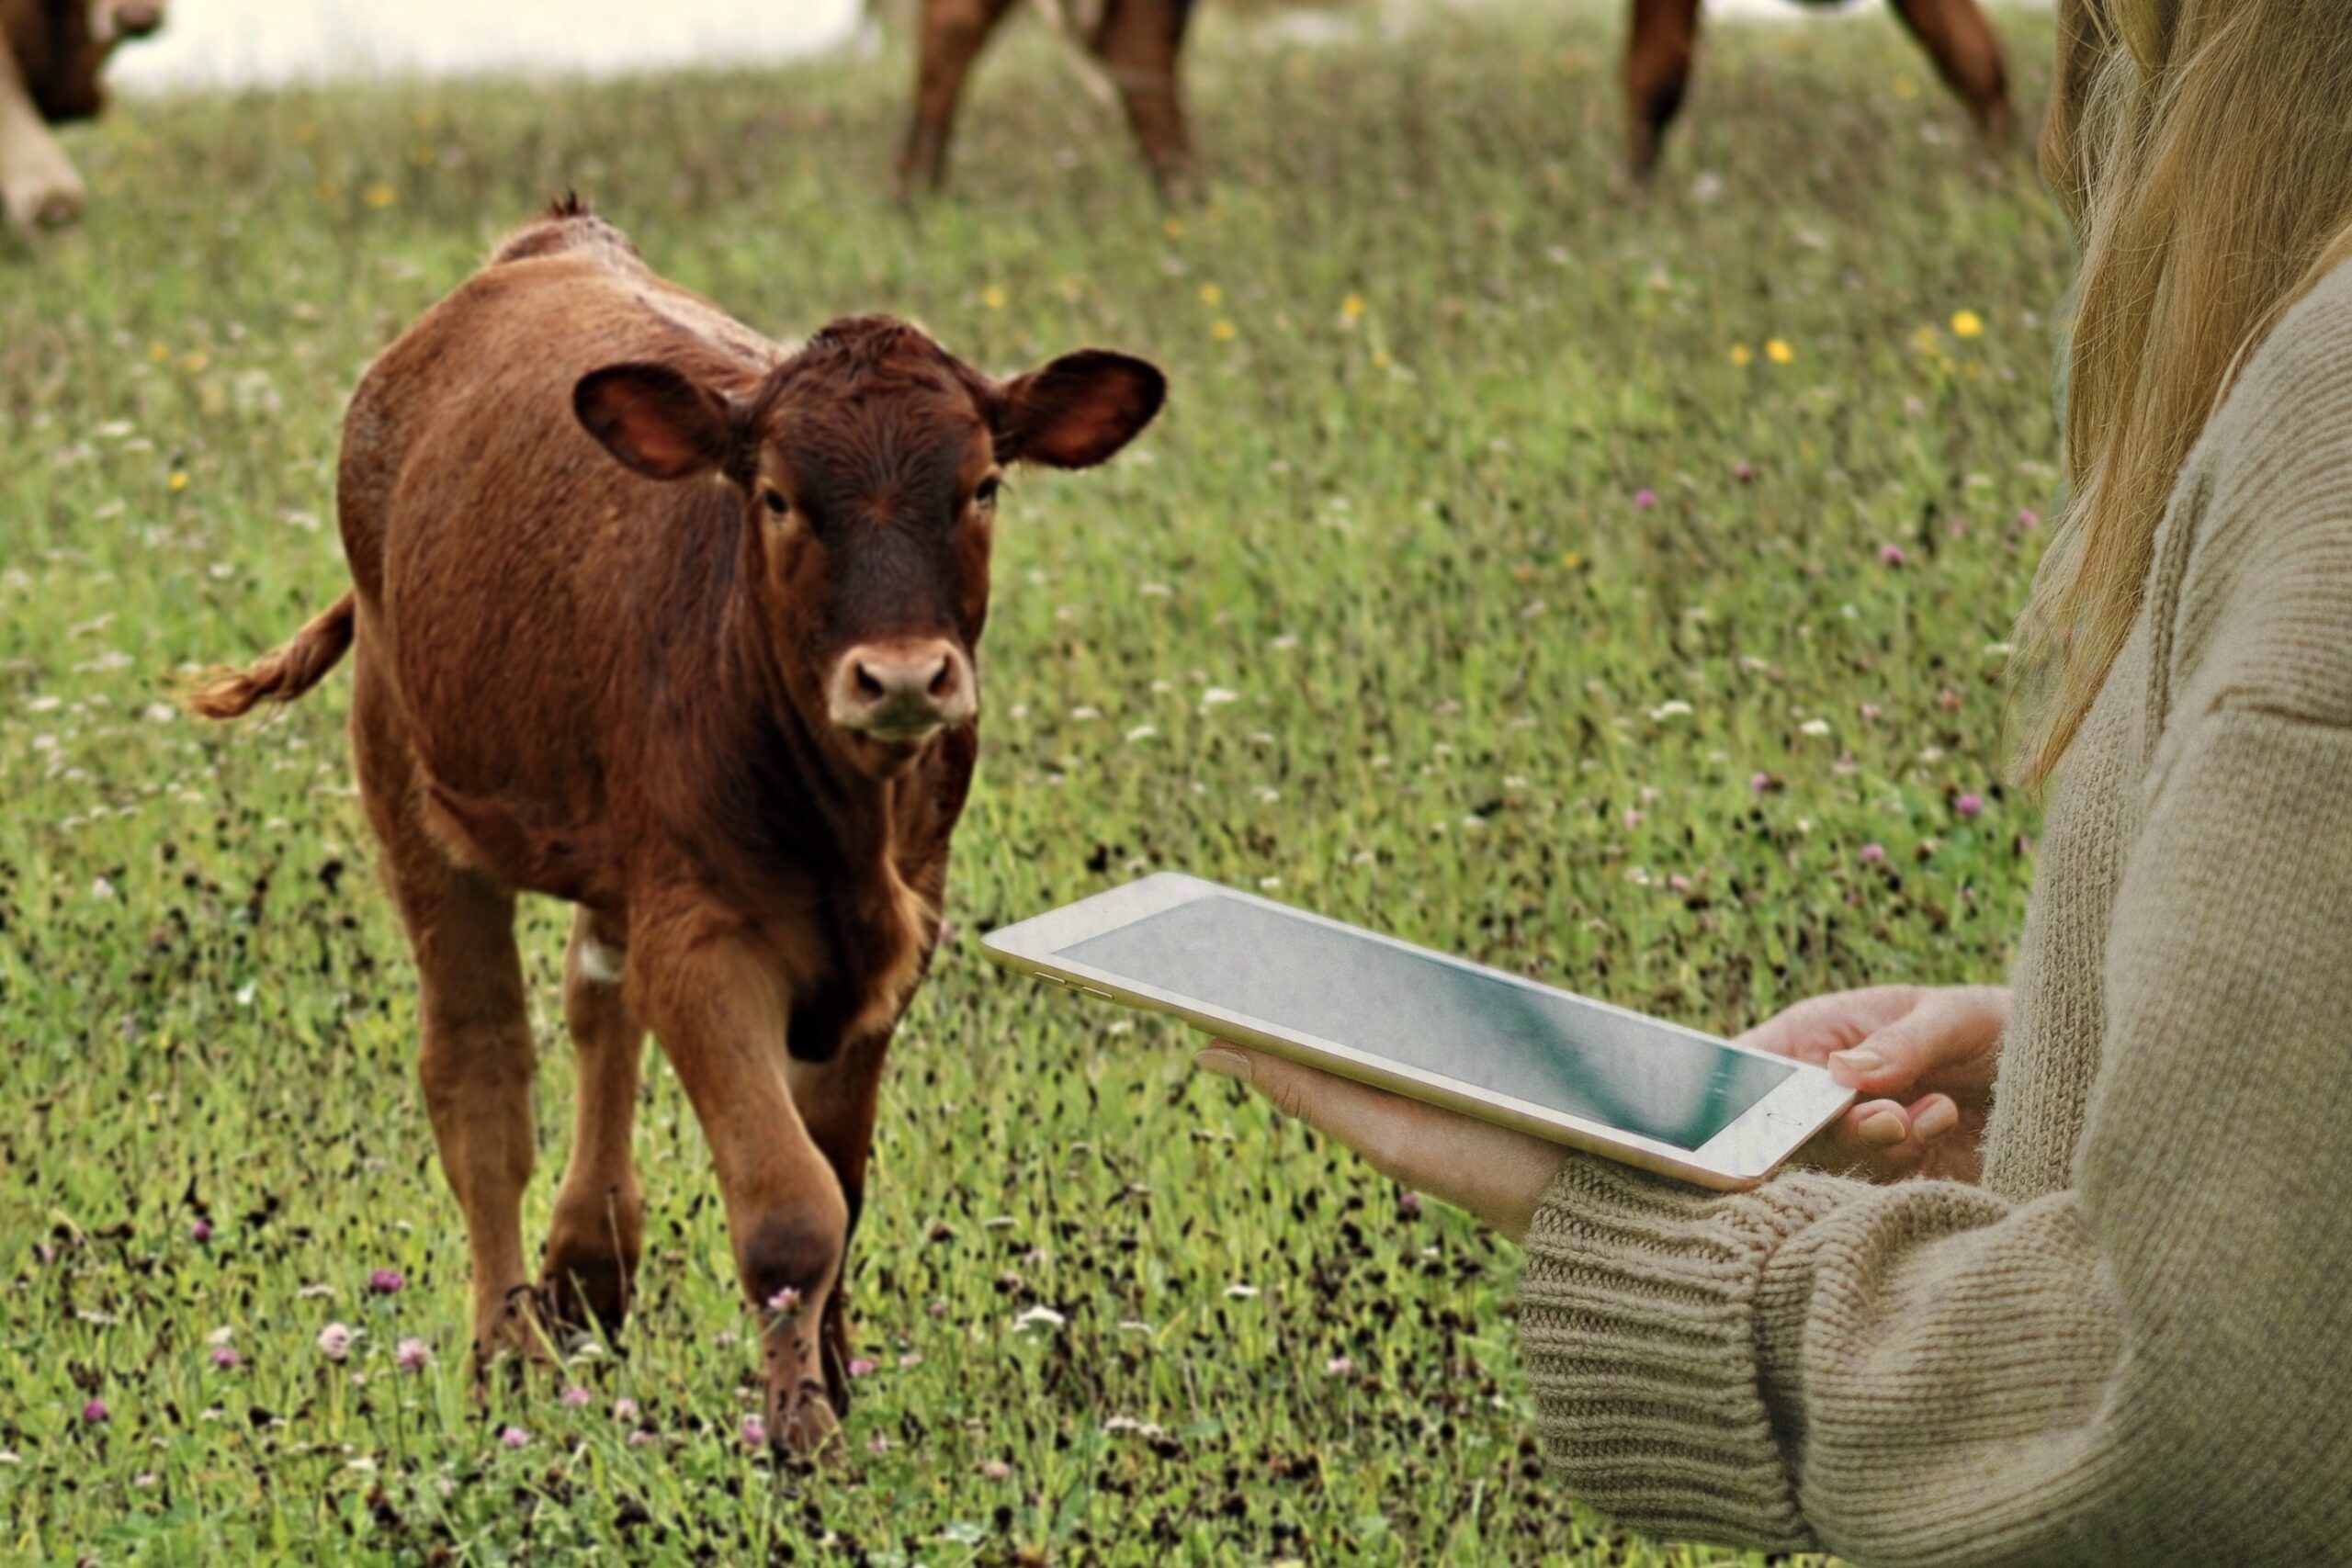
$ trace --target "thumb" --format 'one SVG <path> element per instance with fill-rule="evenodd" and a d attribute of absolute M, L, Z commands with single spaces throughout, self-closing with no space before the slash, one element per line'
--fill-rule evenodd
<path fill-rule="evenodd" d="M 1972 1041 L 1941 1009 L 1930 1005 L 1919 1007 L 1870 1035 L 1855 1047 L 1831 1055 L 1825 1064 L 1837 1082 L 1868 1095 L 1892 1095 L 1916 1085 L 1932 1072 L 1974 1049 Z"/>

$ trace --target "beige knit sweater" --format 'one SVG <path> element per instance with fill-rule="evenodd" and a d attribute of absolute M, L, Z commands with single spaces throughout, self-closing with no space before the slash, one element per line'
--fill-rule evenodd
<path fill-rule="evenodd" d="M 1523 1348 L 1550 1458 L 1568 1494 L 1655 1534 L 1782 1550 L 1828 1550 L 1871 1568 L 1915 1564 L 2352 1564 L 2352 268 L 2342 268 L 2295 310 L 2252 360 L 2186 466 L 2159 535 L 2141 620 L 2054 785 L 1979 1186 L 1921 1180 L 1884 1187 L 1802 1171 L 1726 1197 L 1577 1156 L 1548 1192 L 1529 1237 L 1521 1288 Z"/>

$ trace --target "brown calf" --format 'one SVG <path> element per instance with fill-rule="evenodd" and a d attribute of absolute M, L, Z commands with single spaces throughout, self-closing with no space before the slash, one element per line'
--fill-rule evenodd
<path fill-rule="evenodd" d="M 122 41 L 149 35 L 164 25 L 164 0 L 0 0 L 0 216 L 21 231 L 62 226 L 78 218 L 87 202 L 83 182 L 48 130 L 51 125 L 95 117 L 107 101 L 100 76 L 112 52 Z"/>
<path fill-rule="evenodd" d="M 1163 190 L 1191 176 L 1194 158 L 1182 103 L 1180 51 L 1193 0 L 1093 0 L 1094 11 L 1074 17 L 1073 33 L 1102 62 L 1119 90 L 1151 175 Z M 898 170 L 902 194 L 923 183 L 937 189 L 944 181 L 947 146 L 965 79 L 991 32 L 1013 8 L 1016 0 L 922 0 L 915 107 Z M 1646 177 L 1657 165 L 1665 131 L 1684 101 L 1695 53 L 1702 0 L 1634 0 L 1624 75 L 1628 116 L 1627 159 L 1635 175 Z M 1986 134 L 2005 133 L 2012 120 L 2001 48 L 1974 0 L 1891 0 L 1898 14 L 1924 45 L 1946 83 L 1967 103 Z M 1069 16 L 1086 0 L 1041 0 L 1056 16 Z"/>
<path fill-rule="evenodd" d="M 1624 70 L 1628 164 L 1637 176 L 1647 177 L 1657 164 L 1665 131 L 1685 100 L 1699 34 L 1701 0 L 1634 0 Z M 1986 136 L 2005 135 L 2013 124 L 2002 50 L 1975 0 L 1889 0 L 1894 8 L 1927 51 L 1945 83 L 1966 103 Z"/>
<path fill-rule="evenodd" d="M 355 588 L 280 651 L 198 690 L 192 705 L 212 717 L 299 696 L 356 647 L 352 737 L 360 790 L 421 974 L 422 1089 L 470 1244 L 476 1350 L 536 1350 L 540 1331 L 623 1321 L 640 1250 L 644 1211 L 629 1145 L 645 1030 L 659 1038 L 704 1127 L 721 1186 L 741 1286 L 766 1325 L 769 1431 L 796 1453 L 816 1449 L 844 1403 L 843 1263 L 860 1207 L 883 1054 L 935 942 L 949 844 L 977 756 L 977 671 L 1000 475 L 1014 462 L 1083 468 L 1109 458 L 1155 417 L 1165 382 L 1148 363 L 1090 349 L 1004 382 L 984 377 L 905 322 L 848 318 L 787 351 L 651 273 L 619 231 L 568 204 L 505 241 L 484 269 L 407 331 L 368 370 L 350 404 L 339 468 L 338 518 Z M 520 1205 L 532 1164 L 532 1041 L 512 921 L 521 890 L 578 905 L 564 971 L 564 1008 L 580 1063 L 577 1131 L 536 1285 L 525 1258 Z"/>

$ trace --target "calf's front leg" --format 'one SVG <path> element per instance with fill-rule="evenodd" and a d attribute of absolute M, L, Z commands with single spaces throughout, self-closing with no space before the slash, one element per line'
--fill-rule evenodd
<path fill-rule="evenodd" d="M 814 1143 L 830 1163 L 843 1191 L 847 1216 L 842 1285 L 831 1293 L 818 1331 L 823 1375 L 835 1410 L 845 1414 L 850 1404 L 846 1252 L 862 1213 L 872 1134 L 889 1036 L 885 1033 L 848 1045 L 832 1060 L 821 1063 L 793 1062 L 788 1069 L 796 1104 Z"/>
<path fill-rule="evenodd" d="M 657 925 L 633 937 L 628 991 L 633 1010 L 650 1025 L 668 1055 L 705 1131 L 724 1200 L 739 1280 L 763 1327 L 766 1378 L 765 1418 L 772 1443 L 797 1458 L 814 1458 L 837 1438 L 839 1423 L 825 1383 L 819 1331 L 839 1286 L 850 1211 L 841 1182 L 797 1111 L 784 1065 L 785 1009 L 776 977 L 755 952 L 725 937 L 685 937 Z"/>
<path fill-rule="evenodd" d="M 25 233 L 68 225 L 79 218 L 86 206 L 86 188 L 33 103 L 5 38 L 0 38 L 0 211 L 11 226 Z"/>

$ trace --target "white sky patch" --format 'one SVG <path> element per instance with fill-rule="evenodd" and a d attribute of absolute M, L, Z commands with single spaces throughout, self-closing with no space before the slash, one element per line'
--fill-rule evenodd
<path fill-rule="evenodd" d="M 865 0 L 691 0 L 653 7 L 636 0 L 176 0 L 163 35 L 126 49 L 110 70 L 110 80 L 133 92 L 198 86 L 259 86 L 373 75 L 498 73 L 613 75 L 718 62 L 766 63 L 841 47 L 857 35 Z M 1373 0 L 1323 10 L 1304 6 L 1264 24 L 1272 36 L 1347 34 L 1358 26 L 1407 26 L 1431 0 Z M 1801 21 L 1826 14 L 1887 11 L 1886 0 L 1845 0 L 1828 6 L 1782 0 L 1706 0 L 1711 20 Z M 1573 0 L 1580 7 L 1622 18 L 1624 0 Z M 2051 0 L 1999 0 L 2004 6 L 2047 10 Z M 1497 8 L 1532 0 L 1472 0 Z"/>
<path fill-rule="evenodd" d="M 685 0 L 663 7 L 632 0 L 176 0 L 162 35 L 126 47 L 109 69 L 109 81 L 132 92 L 193 86 L 270 85 L 356 76 L 496 73 L 610 75 L 722 62 L 757 65 L 840 46 L 853 37 L 862 0 Z"/>

